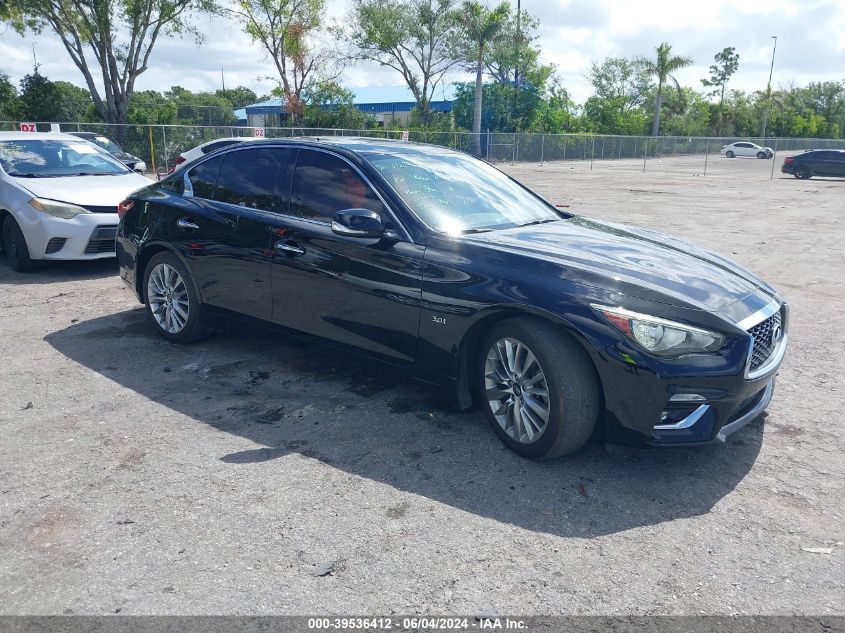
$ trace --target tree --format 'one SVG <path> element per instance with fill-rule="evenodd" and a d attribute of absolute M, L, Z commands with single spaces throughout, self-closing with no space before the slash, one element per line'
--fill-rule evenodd
<path fill-rule="evenodd" d="M 487 48 L 485 55 L 485 64 L 487 72 L 495 81 L 505 84 L 514 84 L 520 78 L 520 84 L 524 83 L 531 70 L 538 67 L 539 49 L 535 44 L 538 38 L 539 20 L 523 10 L 517 20 L 516 14 L 509 14 L 501 30 L 501 36 L 493 40 Z"/>
<path fill-rule="evenodd" d="M 63 122 L 80 122 L 98 120 L 90 95 L 88 91 L 74 84 L 64 81 L 57 81 L 53 83 L 58 94 L 58 113 L 57 120 Z"/>
<path fill-rule="evenodd" d="M 49 121 L 56 122 L 60 121 L 60 94 L 55 85 L 45 76 L 40 74 L 37 65 L 32 73 L 25 76 L 20 83 L 20 90 L 21 114 L 23 118 L 34 121 Z"/>
<path fill-rule="evenodd" d="M 7 74 L 0 70 L 0 120 L 15 120 L 19 117 L 21 105 L 15 86 L 10 80 Z"/>
<path fill-rule="evenodd" d="M 431 119 L 430 101 L 444 74 L 458 62 L 455 47 L 457 35 L 457 22 L 455 16 L 455 0 L 354 0 L 347 21 L 349 26 L 340 34 L 352 48 L 351 58 L 363 61 L 371 61 L 399 72 L 414 97 L 422 123 L 427 124 Z"/>
<path fill-rule="evenodd" d="M 338 73 L 330 77 L 328 71 L 332 56 L 328 50 L 315 47 L 313 39 L 322 22 L 325 0 L 236 0 L 222 11 L 240 21 L 244 29 L 264 50 L 274 63 L 277 73 L 285 108 L 295 125 L 300 125 L 304 110 L 303 93 L 318 72 L 322 73 L 324 79 L 335 79 Z"/>
<path fill-rule="evenodd" d="M 678 92 L 682 90 L 677 80 L 671 73 L 685 67 L 690 66 L 693 62 L 691 58 L 682 56 L 672 56 L 671 51 L 671 45 L 664 41 L 656 49 L 657 55 L 655 59 L 642 59 L 644 69 L 652 76 L 657 78 L 658 84 L 655 102 L 652 129 L 652 136 L 657 136 L 659 132 L 660 120 L 660 111 L 662 103 L 663 88 L 668 79 L 673 82 Z"/>
<path fill-rule="evenodd" d="M 304 123 L 307 127 L 328 128 L 363 129 L 374 123 L 373 117 L 363 112 L 354 106 L 354 95 L 352 91 L 343 87 L 334 81 L 325 81 L 313 84 L 306 90 L 305 99 L 306 103 L 304 117 Z"/>
<path fill-rule="evenodd" d="M 207 9 L 212 0 L 16 0 L 11 10 L 6 10 L 0 15 L 22 34 L 29 30 L 39 34 L 46 29 L 52 30 L 59 38 L 72 61 L 82 73 L 96 109 L 103 120 L 110 123 L 124 123 L 137 77 L 146 71 L 152 51 L 160 35 L 192 30 L 185 19 L 187 12 L 194 8 Z M 86 53 L 93 57 L 94 63 L 90 63 Z M 103 84 L 102 93 L 97 83 Z"/>
<path fill-rule="evenodd" d="M 257 103 L 259 99 L 256 93 L 252 90 L 243 86 L 238 86 L 237 88 L 231 89 L 224 89 L 215 91 L 215 95 L 229 101 L 234 109 L 238 109 Z"/>
<path fill-rule="evenodd" d="M 710 77 L 702 80 L 702 84 L 706 87 L 710 87 L 715 88 L 708 94 L 711 96 L 720 95 L 720 99 L 715 127 L 717 135 L 721 132 L 724 101 L 726 86 L 730 78 L 737 71 L 739 62 L 739 56 L 735 51 L 735 47 L 727 47 L 713 57 L 716 63 L 709 67 Z"/>
<path fill-rule="evenodd" d="M 584 112 L 588 129 L 594 132 L 616 134 L 643 134 L 646 130 L 643 125 L 645 118 L 643 111 L 651 86 L 650 74 L 640 59 L 608 58 L 600 63 L 593 63 L 588 74 L 589 79 L 593 86 L 595 93 L 584 105 Z"/>
<path fill-rule="evenodd" d="M 505 2 L 491 10 L 474 0 L 470 0 L 464 3 L 459 19 L 463 29 L 464 40 L 462 44 L 464 58 L 475 66 L 476 78 L 475 83 L 473 124 L 472 128 L 473 136 L 473 151 L 476 155 L 481 156 L 481 131 L 483 72 L 484 68 L 485 52 L 489 44 L 499 37 L 509 12 L 509 5 Z"/>

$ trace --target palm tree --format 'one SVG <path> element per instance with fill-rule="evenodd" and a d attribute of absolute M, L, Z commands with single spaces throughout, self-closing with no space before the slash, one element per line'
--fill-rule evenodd
<path fill-rule="evenodd" d="M 671 55 L 671 45 L 664 41 L 656 49 L 657 59 L 646 59 L 642 60 L 644 67 L 649 74 L 658 77 L 658 89 L 655 101 L 655 109 L 652 128 L 652 135 L 656 137 L 659 133 L 660 115 L 663 87 L 670 79 L 680 93 L 681 89 L 679 83 L 671 73 L 693 64 L 693 60 L 688 57 Z"/>
<path fill-rule="evenodd" d="M 481 156 L 481 137 L 482 93 L 483 88 L 482 77 L 486 47 L 498 37 L 502 31 L 511 8 L 507 2 L 503 2 L 493 10 L 489 9 L 475 0 L 465 1 L 458 19 L 464 28 L 465 52 L 465 58 L 474 64 L 476 72 L 476 80 L 473 119 L 473 150 L 476 155 Z"/>

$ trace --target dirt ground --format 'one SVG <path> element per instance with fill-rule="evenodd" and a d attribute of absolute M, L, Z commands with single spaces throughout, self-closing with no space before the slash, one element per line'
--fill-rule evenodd
<path fill-rule="evenodd" d="M 319 614 L 845 614 L 845 499 L 842 413 L 845 366 L 845 224 L 845 181 L 768 178 L 771 162 L 711 158 L 704 178 L 694 157 L 650 162 L 644 175 L 637 161 L 505 166 L 507 170 L 552 200 L 578 213 L 655 228 L 700 242 L 751 268 L 779 288 L 792 304 L 791 344 L 768 415 L 742 430 L 727 446 L 695 450 L 644 451 L 592 445 L 574 456 L 543 464 L 523 460 L 502 447 L 479 412 L 454 413 L 435 389 L 366 362 L 259 332 L 219 335 L 189 347 L 169 344 L 154 333 L 111 263 L 57 265 L 23 276 L 0 263 L 0 614 L 50 614 Z"/>

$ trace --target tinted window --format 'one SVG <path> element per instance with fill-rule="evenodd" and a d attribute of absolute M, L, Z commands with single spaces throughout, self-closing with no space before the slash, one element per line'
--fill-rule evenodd
<path fill-rule="evenodd" d="M 290 150 L 279 148 L 263 148 L 236 151 L 225 154 L 214 192 L 214 200 L 249 208 L 261 209 L 279 212 L 282 208 L 279 186 L 287 164 Z"/>
<path fill-rule="evenodd" d="M 200 164 L 191 170 L 189 177 L 194 196 L 201 198 L 212 199 L 215 184 L 220 166 L 223 161 L 222 157 L 215 157 Z"/>
<path fill-rule="evenodd" d="M 303 217 L 330 221 L 336 211 L 353 208 L 364 208 L 379 213 L 384 219 L 383 206 L 373 191 L 348 163 L 339 158 L 326 153 L 306 150 L 300 150 L 294 178 L 291 200 L 291 213 Z"/>

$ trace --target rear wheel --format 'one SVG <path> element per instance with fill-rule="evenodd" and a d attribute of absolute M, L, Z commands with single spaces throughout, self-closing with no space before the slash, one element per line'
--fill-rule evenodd
<path fill-rule="evenodd" d="M 144 281 L 144 297 L 148 316 L 160 334 L 171 341 L 182 343 L 187 343 L 201 338 L 206 332 L 203 326 L 200 305 L 189 274 L 186 268 L 176 256 L 168 252 L 155 254 L 146 266 Z"/>
<path fill-rule="evenodd" d="M 500 323 L 493 327 L 483 343 L 478 364 L 478 383 L 483 407 L 489 422 L 502 442 L 521 456 L 531 458 L 550 458 L 574 452 L 587 442 L 595 428 L 600 406 L 599 385 L 592 362 L 577 342 L 549 324 L 529 318 L 518 318 Z"/>
<path fill-rule="evenodd" d="M 726 157 L 729 158 L 734 158 L 735 156 L 734 152 L 729 150 L 726 153 Z"/>
<path fill-rule="evenodd" d="M 35 267 L 35 263 L 30 257 L 27 244 L 23 233 L 15 219 L 11 215 L 7 215 L 4 219 L 2 225 L 2 245 L 4 254 L 12 269 L 18 272 L 25 272 L 31 270 Z"/>
<path fill-rule="evenodd" d="M 795 170 L 794 175 L 797 179 L 808 179 L 812 177 L 812 173 L 808 166 L 800 166 Z"/>

